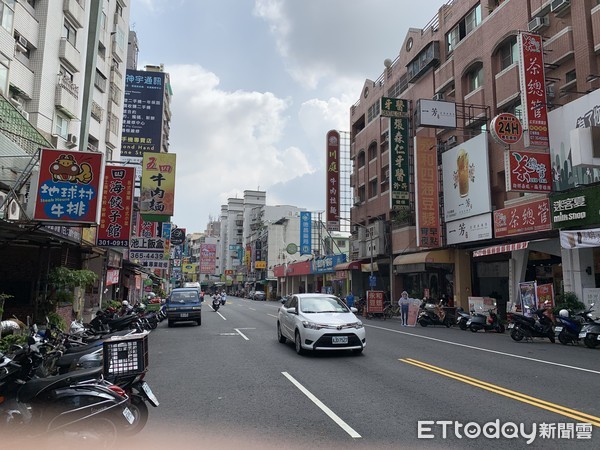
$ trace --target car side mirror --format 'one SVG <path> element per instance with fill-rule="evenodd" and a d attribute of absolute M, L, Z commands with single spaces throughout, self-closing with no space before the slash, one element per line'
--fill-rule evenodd
<path fill-rule="evenodd" d="M 358 309 L 354 307 L 350 307 L 350 311 L 353 313 L 357 313 L 358 311 Z"/>
<path fill-rule="evenodd" d="M 290 308 L 285 308 L 286 312 L 290 313 L 291 314 L 297 314 L 296 308 L 292 307 Z"/>

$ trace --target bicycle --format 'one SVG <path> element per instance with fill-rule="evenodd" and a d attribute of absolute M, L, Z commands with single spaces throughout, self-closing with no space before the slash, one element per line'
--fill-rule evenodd
<path fill-rule="evenodd" d="M 401 312 L 401 309 L 399 305 L 387 305 L 384 309 L 384 318 L 388 319 L 393 317 L 396 316 L 400 316 Z"/>

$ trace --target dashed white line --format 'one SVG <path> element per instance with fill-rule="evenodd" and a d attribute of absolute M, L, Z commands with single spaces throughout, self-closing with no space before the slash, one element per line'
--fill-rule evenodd
<path fill-rule="evenodd" d="M 296 380 L 290 374 L 286 372 L 281 373 L 304 394 L 317 406 L 326 414 L 339 426 L 345 431 L 353 438 L 361 438 L 361 435 L 352 428 L 338 416 L 307 389 Z"/>
<path fill-rule="evenodd" d="M 246 340 L 248 341 L 249 340 L 240 330 L 236 328 L 235 331 Z"/>

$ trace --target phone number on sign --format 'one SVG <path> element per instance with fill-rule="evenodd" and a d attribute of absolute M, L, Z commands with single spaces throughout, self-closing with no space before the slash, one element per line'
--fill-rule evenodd
<path fill-rule="evenodd" d="M 133 259 L 155 260 L 164 260 L 165 258 L 163 253 L 162 252 L 158 253 L 159 252 L 151 253 L 153 252 L 134 251 L 130 251 L 130 258 Z"/>
<path fill-rule="evenodd" d="M 98 246 L 105 246 L 124 247 L 129 247 L 129 240 L 121 240 L 103 239 L 99 239 L 97 243 Z"/>

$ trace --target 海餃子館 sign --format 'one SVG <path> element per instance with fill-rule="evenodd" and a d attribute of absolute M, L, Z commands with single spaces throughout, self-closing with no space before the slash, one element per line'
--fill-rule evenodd
<path fill-rule="evenodd" d="M 70 223 L 95 223 L 96 221 L 102 165 L 102 153 L 47 149 L 42 149 L 41 153 L 39 173 L 37 180 L 35 203 L 33 215 L 33 220 Z"/>

